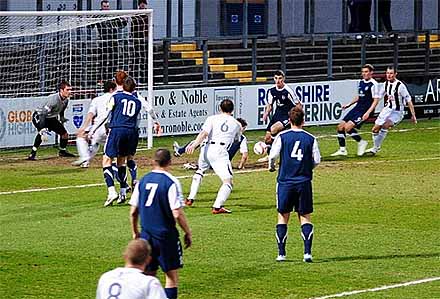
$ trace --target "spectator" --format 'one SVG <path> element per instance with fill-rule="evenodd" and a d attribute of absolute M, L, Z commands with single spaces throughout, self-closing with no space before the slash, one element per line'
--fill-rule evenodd
<path fill-rule="evenodd" d="M 371 8 L 372 3 L 371 0 L 350 0 L 348 4 L 350 12 L 350 16 L 351 20 L 349 27 L 349 32 L 371 32 L 370 20 Z"/>
<path fill-rule="evenodd" d="M 379 31 L 385 31 L 389 32 L 392 31 L 391 19 L 390 16 L 391 4 L 391 0 L 378 0 L 378 6 L 379 26 Z"/>

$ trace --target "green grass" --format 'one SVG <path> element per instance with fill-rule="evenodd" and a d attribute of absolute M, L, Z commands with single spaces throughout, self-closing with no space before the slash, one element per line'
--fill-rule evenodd
<path fill-rule="evenodd" d="M 185 209 L 194 234 L 194 246 L 184 253 L 185 266 L 181 271 L 180 298 L 306 298 L 375 287 L 440 276 L 440 124 L 438 120 L 420 122 L 417 127 L 405 121 L 395 129 L 408 131 L 390 132 L 379 155 L 375 157 L 356 157 L 356 144 L 348 139 L 349 158 L 331 159 L 328 155 L 337 149 L 334 126 L 306 128 L 319 138 L 323 162 L 315 171 L 314 184 L 315 212 L 312 219 L 315 225 L 314 264 L 306 264 L 301 261 L 303 247 L 295 217 L 291 221 L 287 248 L 288 262 L 279 264 L 274 261 L 277 253 L 274 232 L 276 222 L 275 193 L 276 174 L 265 171 L 234 175 L 234 190 L 226 206 L 234 211 L 231 215 L 210 215 L 210 208 L 220 184 L 216 176 L 205 176 L 195 207 Z M 0 298 L 94 298 L 97 280 L 102 273 L 123 263 L 121 253 L 130 236 L 127 206 L 102 208 L 106 187 L 95 187 L 0 195 Z M 97 160 L 90 169 L 78 169 L 70 166 L 71 160 L 56 159 L 56 148 L 44 148 L 39 153 L 40 161 L 34 162 L 23 161 L 28 151 L 0 151 L 0 192 L 47 187 L 103 183 L 102 173 Z M 349 298 L 440 298 L 440 281 L 371 293 L 354 295 Z M 138 155 L 141 175 L 149 170 L 148 159 L 151 151 L 140 151 Z M 172 138 L 157 138 L 156 146 L 171 147 Z M 252 143 L 261 138 L 263 131 L 246 133 Z M 176 164 L 172 172 L 178 175 L 192 175 Z M 371 145 L 370 125 L 366 125 L 362 131 Z M 188 195 L 190 179 L 182 179 L 184 193 Z M 194 156 L 179 159 L 179 163 L 197 159 Z M 188 141 L 191 137 L 178 137 L 179 142 Z M 258 158 L 251 153 L 251 163 Z"/>

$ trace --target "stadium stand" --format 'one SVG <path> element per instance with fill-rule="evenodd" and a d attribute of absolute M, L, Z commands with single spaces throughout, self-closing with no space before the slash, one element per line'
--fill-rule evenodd
<path fill-rule="evenodd" d="M 248 47 L 244 49 L 242 40 L 232 40 L 208 41 L 208 85 L 248 83 L 252 81 L 252 43 L 248 40 Z M 315 80 L 325 80 L 329 78 L 327 73 L 328 43 L 326 36 L 316 36 L 312 38 L 300 37 L 286 38 L 285 42 L 286 56 L 286 71 L 288 75 L 288 80 L 297 82 Z M 402 76 L 425 75 L 425 58 L 429 51 L 429 73 L 440 73 L 440 43 L 438 35 L 430 35 L 429 49 L 426 48 L 425 35 L 400 35 L 398 39 L 397 58 L 399 71 Z M 169 53 L 168 66 L 168 85 L 180 85 L 203 84 L 203 72 L 202 51 L 197 49 L 196 43 L 171 44 Z M 362 63 L 362 41 L 344 36 L 333 38 L 333 56 L 332 79 L 345 79 L 357 77 L 359 68 Z M 273 73 L 276 69 L 282 68 L 280 42 L 276 39 L 257 39 L 257 71 L 256 82 L 270 81 Z M 366 39 L 365 58 L 368 63 L 374 64 L 378 70 L 383 70 L 389 65 L 394 63 L 394 39 L 387 37 Z M 163 85 L 164 75 L 164 49 L 162 44 L 156 44 L 154 58 L 154 78 L 156 86 Z"/>

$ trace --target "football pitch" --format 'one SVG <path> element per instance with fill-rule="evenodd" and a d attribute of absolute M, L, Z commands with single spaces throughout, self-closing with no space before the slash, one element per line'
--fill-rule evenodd
<path fill-rule="evenodd" d="M 440 298 L 440 120 L 422 120 L 416 125 L 405 121 L 389 133 L 378 156 L 356 157 L 356 143 L 347 137 L 348 158 L 331 158 L 330 154 L 338 148 L 335 133 L 335 126 L 305 128 L 318 138 L 323 161 L 316 170 L 313 183 L 315 211 L 311 218 L 315 226 L 313 249 L 314 263 L 302 263 L 303 245 L 296 217 L 291 218 L 287 242 L 287 262 L 276 263 L 277 250 L 275 235 L 276 214 L 275 199 L 276 173 L 268 173 L 265 164 L 256 164 L 258 157 L 252 153 L 252 145 L 263 137 L 264 131 L 245 132 L 249 140 L 250 162 L 245 172 L 236 171 L 233 191 L 225 206 L 234 212 L 229 215 L 211 215 L 210 210 L 221 182 L 216 176 L 205 176 L 194 206 L 185 209 L 193 234 L 193 246 L 184 252 L 184 267 L 180 273 L 179 298 L 313 298 L 346 293 L 347 298 Z M 44 148 L 38 154 L 39 161 L 25 161 L 28 150 L 0 151 L 0 298 L 93 298 L 100 274 L 123 264 L 121 253 L 131 236 L 128 205 L 103 208 L 106 193 L 99 158 L 87 170 L 70 166 L 73 160 L 57 158 L 55 148 Z M 172 173 L 181 177 L 184 193 L 188 195 L 192 172 L 182 169 L 182 162 L 196 161 L 197 155 L 176 158 Z M 152 151 L 140 150 L 137 155 L 139 177 L 150 170 L 149 161 Z M 172 147 L 172 137 L 155 138 L 155 147 Z M 361 131 L 371 147 L 371 124 L 366 124 Z M 428 278 L 434 279 L 411 285 L 398 285 Z M 187 136 L 174 139 L 182 143 L 192 138 Z M 163 283 L 163 275 L 159 270 L 159 277 Z"/>

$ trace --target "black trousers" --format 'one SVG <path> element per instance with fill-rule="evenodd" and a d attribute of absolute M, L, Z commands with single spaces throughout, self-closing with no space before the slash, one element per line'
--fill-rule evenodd
<path fill-rule="evenodd" d="M 379 26 L 379 31 L 385 31 L 383 30 L 389 31 L 387 32 L 392 31 L 391 19 L 390 15 L 391 5 L 391 0 L 378 0 L 378 6 Z"/>

